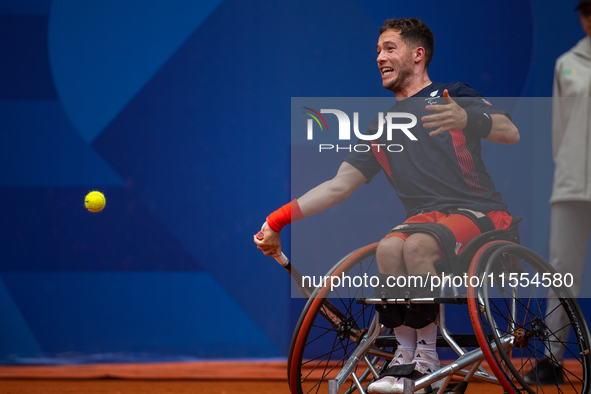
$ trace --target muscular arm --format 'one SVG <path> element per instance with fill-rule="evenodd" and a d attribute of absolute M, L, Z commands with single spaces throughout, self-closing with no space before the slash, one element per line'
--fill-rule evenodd
<path fill-rule="evenodd" d="M 363 174 L 356 168 L 347 162 L 343 162 L 334 178 L 319 185 L 309 191 L 297 200 L 304 216 L 309 216 L 324 210 L 346 199 L 362 184 L 367 180 Z M 269 227 L 266 221 L 261 229 L 264 233 L 264 240 L 259 240 L 255 235 L 254 239 L 258 249 L 262 251 L 266 255 L 278 258 L 281 254 L 281 247 L 280 234 Z"/>
<path fill-rule="evenodd" d="M 429 128 L 438 128 L 428 134 L 434 136 L 450 130 L 462 130 L 466 128 L 468 118 L 466 110 L 457 104 L 449 95 L 447 88 L 442 95 L 447 104 L 443 105 L 428 105 L 425 109 L 438 112 L 434 115 L 425 116 L 421 119 L 424 123 L 424 127 Z M 491 114 L 492 124 L 491 133 L 485 139 L 494 142 L 506 144 L 513 144 L 519 141 L 519 133 L 517 128 L 508 117 L 502 114 Z"/>
<path fill-rule="evenodd" d="M 340 167 L 335 177 L 330 180 L 323 183 L 312 189 L 297 200 L 304 216 L 309 216 L 324 210 L 348 198 L 359 186 L 367 181 L 364 175 L 356 168 L 347 162 L 343 162 Z"/>
<path fill-rule="evenodd" d="M 507 116 L 500 114 L 491 114 L 492 122 L 492 128 L 490 133 L 486 140 L 493 142 L 507 144 L 513 144 L 519 141 L 520 138 L 519 133 L 517 128 Z"/>

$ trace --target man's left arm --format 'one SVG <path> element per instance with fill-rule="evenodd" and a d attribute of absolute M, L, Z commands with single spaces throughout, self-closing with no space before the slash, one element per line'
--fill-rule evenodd
<path fill-rule="evenodd" d="M 513 144 L 519 141 L 519 133 L 517 128 L 507 116 L 503 114 L 483 114 L 472 111 L 469 113 L 452 99 L 446 89 L 443 93 L 443 97 L 446 101 L 446 105 L 428 105 L 425 109 L 436 112 L 436 114 L 426 116 L 421 119 L 424 123 L 424 128 L 435 128 L 437 129 L 428 134 L 432 137 L 447 131 L 454 130 L 465 130 L 493 142 L 508 144 Z"/>
<path fill-rule="evenodd" d="M 517 128 L 507 116 L 502 114 L 491 114 L 492 122 L 492 127 L 489 135 L 485 139 L 489 141 L 498 143 L 507 144 L 513 144 L 519 141 L 520 137 L 519 132 Z"/>

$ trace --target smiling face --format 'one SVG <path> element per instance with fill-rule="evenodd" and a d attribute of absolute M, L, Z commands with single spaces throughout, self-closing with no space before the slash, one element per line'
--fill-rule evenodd
<path fill-rule="evenodd" d="M 586 4 L 579 9 L 579 14 L 582 27 L 586 34 L 591 37 L 591 4 Z"/>
<path fill-rule="evenodd" d="M 413 82 L 415 74 L 415 63 L 413 53 L 413 49 L 409 48 L 402 39 L 400 33 L 394 30 L 387 30 L 380 35 L 377 46 L 377 61 L 382 77 L 383 87 L 394 92 L 395 94 L 401 92 L 409 86 Z"/>

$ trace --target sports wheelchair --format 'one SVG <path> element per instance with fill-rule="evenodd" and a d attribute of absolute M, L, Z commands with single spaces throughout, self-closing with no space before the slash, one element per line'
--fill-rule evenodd
<path fill-rule="evenodd" d="M 375 298 L 372 286 L 345 286 L 334 288 L 329 282 L 312 290 L 296 326 L 291 343 L 288 360 L 288 380 L 292 394 L 317 393 L 366 393 L 370 383 L 378 379 L 392 358 L 397 344 L 392 331 L 379 324 L 374 304 L 417 304 L 434 303 L 439 305 L 437 347 L 450 346 L 459 357 L 435 372 L 414 381 L 403 379 L 404 394 L 416 392 L 434 393 L 430 384 L 445 378 L 439 392 L 463 393 L 470 382 L 486 382 L 502 386 L 506 393 L 591 393 L 591 335 L 579 305 L 568 289 L 568 281 L 563 278 L 540 256 L 519 244 L 518 223 L 522 217 L 516 217 L 508 230 L 487 231 L 476 237 L 456 256 L 454 244 L 435 233 L 446 258 L 446 264 L 439 268 L 440 276 L 439 297 L 427 298 L 383 299 Z M 557 297 L 571 324 L 562 329 L 569 331 L 568 342 L 561 342 L 566 348 L 563 366 L 564 384 L 551 387 L 538 385 L 525 377 L 545 357 L 555 362 L 554 354 L 549 354 L 549 344 L 560 340 L 545 324 L 545 317 L 557 310 L 546 311 L 546 300 L 550 297 Z M 375 255 L 378 243 L 373 243 L 349 253 L 328 272 L 327 276 L 372 276 L 378 273 Z M 451 334 L 446 325 L 446 305 L 467 305 L 474 334 Z M 420 228 L 410 228 L 399 232 L 425 231 Z M 454 278 L 468 277 L 458 286 Z"/>

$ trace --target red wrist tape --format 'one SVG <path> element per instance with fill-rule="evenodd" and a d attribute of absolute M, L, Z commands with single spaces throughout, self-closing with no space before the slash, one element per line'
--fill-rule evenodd
<path fill-rule="evenodd" d="M 300 220 L 304 218 L 303 214 L 296 199 L 293 200 L 293 201 L 285 205 L 269 215 L 266 220 L 268 225 L 276 232 L 280 232 L 282 228 L 286 225 L 290 224 L 295 221 Z"/>

